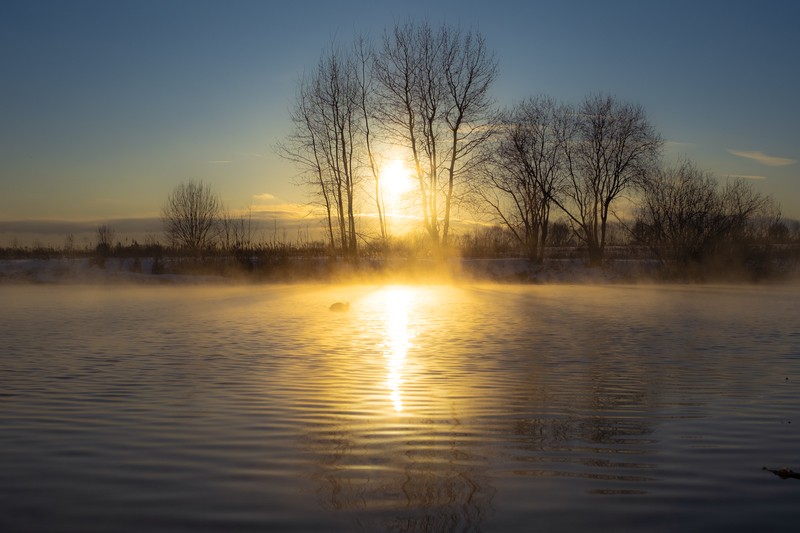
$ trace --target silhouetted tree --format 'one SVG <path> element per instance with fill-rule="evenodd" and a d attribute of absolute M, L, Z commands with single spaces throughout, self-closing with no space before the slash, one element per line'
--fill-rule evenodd
<path fill-rule="evenodd" d="M 778 220 L 769 226 L 768 231 L 768 235 L 769 239 L 773 242 L 779 243 L 783 243 L 788 241 L 790 236 L 790 230 L 785 220 Z"/>
<path fill-rule="evenodd" d="M 577 233 L 587 245 L 591 265 L 599 265 L 604 257 L 608 219 L 613 203 L 631 189 L 644 185 L 655 167 L 663 141 L 648 120 L 641 106 L 621 102 L 611 96 L 597 95 L 587 97 L 574 113 L 574 125 L 565 130 L 566 135 L 564 145 L 567 167 L 567 180 L 561 193 L 553 199 L 576 227 Z"/>
<path fill-rule="evenodd" d="M 96 251 L 101 254 L 106 255 L 111 251 L 116 236 L 116 232 L 110 227 L 105 224 L 102 224 L 96 228 L 96 236 L 97 238 Z"/>
<path fill-rule="evenodd" d="M 293 131 L 279 148 L 279 153 L 303 167 L 303 183 L 311 186 L 325 210 L 331 248 L 339 247 L 351 256 L 355 256 L 357 240 L 355 218 L 356 196 L 368 175 L 374 184 L 374 198 L 382 239 L 388 236 L 382 195 L 381 176 L 382 157 L 380 151 L 393 145 L 407 151 L 419 184 L 424 228 L 436 247 L 447 241 L 457 185 L 470 171 L 476 159 L 476 148 L 488 137 L 489 88 L 496 75 L 496 62 L 487 50 L 483 37 L 477 33 L 456 31 L 444 26 L 435 31 L 427 24 L 398 25 L 386 34 L 380 52 L 375 52 L 364 37 L 357 37 L 352 48 L 333 46 L 323 56 L 315 72 L 301 80 L 296 103 L 292 113 Z"/>
<path fill-rule="evenodd" d="M 162 211 L 162 219 L 167 236 L 172 245 L 182 247 L 196 252 L 205 249 L 213 243 L 218 230 L 218 223 L 222 206 L 219 197 L 210 186 L 202 182 L 189 181 L 179 184 L 168 197 L 167 202 Z"/>
<path fill-rule="evenodd" d="M 748 234 L 757 222 L 769 229 L 780 217 L 779 211 L 770 198 L 755 191 L 751 185 L 740 179 L 730 181 L 721 186 L 713 174 L 699 169 L 687 160 L 676 165 L 658 169 L 646 183 L 635 227 L 635 237 L 650 248 L 662 262 L 673 264 L 676 271 L 688 275 L 711 260 L 724 257 L 728 260 L 737 259 L 735 249 L 742 246 L 756 235 Z"/>
<path fill-rule="evenodd" d="M 328 241 L 331 250 L 336 250 L 336 240 L 334 234 L 334 210 L 336 205 L 334 201 L 330 181 L 327 176 L 320 136 L 316 122 L 316 109 L 312 93 L 311 80 L 307 77 L 303 77 L 298 84 L 298 95 L 290 116 L 294 126 L 292 132 L 284 143 L 280 143 L 277 148 L 279 154 L 299 165 L 302 170 L 298 184 L 307 186 L 325 211 Z"/>
<path fill-rule="evenodd" d="M 291 116 L 295 128 L 286 144 L 279 146 L 279 152 L 285 157 L 303 166 L 307 184 L 312 184 L 320 196 L 327 215 L 329 236 L 332 249 L 340 248 L 347 256 L 354 257 L 357 251 L 357 240 L 355 218 L 356 187 L 360 179 L 358 168 L 358 153 L 363 147 L 362 105 L 364 96 L 359 78 L 359 65 L 354 55 L 339 47 L 333 46 L 321 59 L 314 73 L 300 81 L 298 98 Z"/>
<path fill-rule="evenodd" d="M 374 200 L 378 217 L 381 238 L 385 245 L 388 238 L 388 226 L 385 216 L 386 212 L 383 194 L 381 171 L 381 158 L 376 151 L 374 126 L 377 112 L 374 69 L 375 63 L 375 54 L 368 41 L 362 36 L 357 36 L 354 45 L 353 51 L 355 63 L 355 78 L 358 94 L 358 108 L 361 114 L 363 139 L 366 163 L 374 183 Z"/>
<path fill-rule="evenodd" d="M 110 227 L 104 224 L 102 224 L 96 228 L 97 243 L 95 247 L 95 260 L 98 266 L 102 268 L 105 266 L 105 261 L 111 254 L 116 236 L 116 232 Z"/>
<path fill-rule="evenodd" d="M 476 149 L 488 138 L 489 131 L 487 126 L 491 104 L 489 90 L 497 74 L 496 62 L 480 33 L 473 31 L 464 32 L 444 26 L 434 29 L 428 23 L 406 23 L 397 25 L 385 33 L 381 50 L 376 56 L 375 73 L 380 89 L 380 115 L 383 127 L 393 141 L 409 151 L 418 185 L 424 228 L 435 248 L 447 244 L 456 185 L 470 173 L 475 162 Z"/>
<path fill-rule="evenodd" d="M 568 223 L 561 220 L 554 222 L 548 232 L 547 245 L 554 247 L 561 247 L 575 245 L 572 239 L 573 233 Z"/>
<path fill-rule="evenodd" d="M 563 144 L 565 136 L 564 131 L 571 119 L 567 108 L 546 97 L 526 99 L 511 110 L 499 115 L 494 141 L 486 144 L 487 156 L 483 183 L 477 189 L 478 194 L 491 209 L 499 221 L 510 230 L 520 245 L 524 247 L 530 260 L 540 263 L 544 260 L 544 250 L 548 235 L 550 212 L 553 200 L 563 186 L 566 164 Z"/>

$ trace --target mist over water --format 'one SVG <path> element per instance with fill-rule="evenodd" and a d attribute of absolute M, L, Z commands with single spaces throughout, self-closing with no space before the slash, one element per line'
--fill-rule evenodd
<path fill-rule="evenodd" d="M 4 531 L 347 530 L 384 531 L 637 530 L 793 530 L 800 480 L 780 479 L 761 467 L 799 469 L 800 289 L 781 287 L 676 286 L 310 285 L 241 287 L 0 287 L 0 458 L 0 529 Z M 332 313 L 330 304 L 349 301 L 349 312 Z"/>

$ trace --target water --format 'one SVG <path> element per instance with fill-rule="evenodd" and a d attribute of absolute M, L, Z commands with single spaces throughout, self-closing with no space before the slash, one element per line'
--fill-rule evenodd
<path fill-rule="evenodd" d="M 761 467 L 800 469 L 800 289 L 783 287 L 395 286 L 286 286 L 209 288 L 0 287 L 0 525 L 1 531 L 288 531 L 795 530 L 800 480 L 779 478 Z M 332 313 L 327 307 L 336 300 L 352 302 L 348 313 Z"/>

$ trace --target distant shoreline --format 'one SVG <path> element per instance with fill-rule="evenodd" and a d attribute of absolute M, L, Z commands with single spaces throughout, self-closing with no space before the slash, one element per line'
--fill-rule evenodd
<path fill-rule="evenodd" d="M 249 271 L 233 261 L 205 263 L 201 261 L 194 263 L 179 259 L 147 258 L 107 258 L 100 265 L 95 258 L 0 259 L 0 285 L 83 284 L 109 285 L 114 284 L 166 285 L 320 283 L 433 283 L 448 282 L 527 284 L 619 284 L 642 283 L 794 283 L 800 281 L 800 271 L 795 264 L 790 270 L 755 279 L 739 274 L 725 273 L 700 279 L 666 278 L 660 273 L 658 262 L 639 259 L 613 259 L 598 267 L 590 267 L 581 259 L 551 259 L 540 265 L 516 258 L 451 259 L 440 263 L 431 261 L 394 259 L 386 260 L 364 259 L 356 265 L 314 257 L 289 258 L 272 265 L 261 265 Z"/>

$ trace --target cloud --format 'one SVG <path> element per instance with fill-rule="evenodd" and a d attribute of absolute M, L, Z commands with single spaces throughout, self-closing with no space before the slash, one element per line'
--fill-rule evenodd
<path fill-rule="evenodd" d="M 233 162 L 230 160 L 213 160 L 208 162 L 211 164 L 228 164 Z"/>
<path fill-rule="evenodd" d="M 759 151 L 744 151 L 728 149 L 729 153 L 738 157 L 754 160 L 764 165 L 774 167 L 788 166 L 796 163 L 798 161 L 794 159 L 772 156 L 771 156 Z"/>
<path fill-rule="evenodd" d="M 252 199 L 265 202 L 273 201 L 277 197 L 269 193 L 263 193 L 259 194 L 254 194 Z"/>
<path fill-rule="evenodd" d="M 688 142 L 677 141 L 667 140 L 666 142 L 665 140 L 665 145 L 669 148 L 692 147 L 697 146 L 697 144 L 696 143 Z"/>

